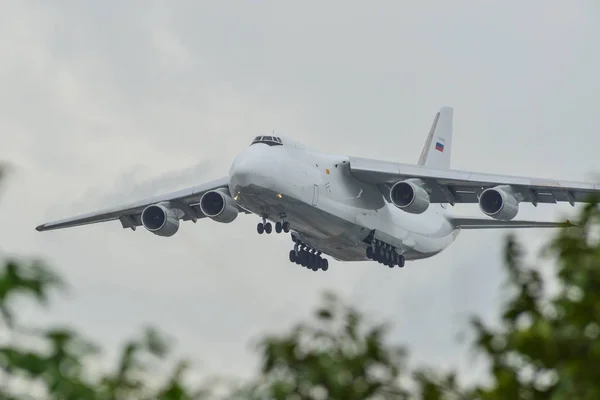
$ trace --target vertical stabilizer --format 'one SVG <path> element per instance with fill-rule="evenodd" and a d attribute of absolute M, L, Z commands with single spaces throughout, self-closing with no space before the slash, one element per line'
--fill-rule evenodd
<path fill-rule="evenodd" d="M 417 165 L 440 169 L 450 169 L 453 123 L 453 108 L 449 107 L 442 107 L 435 117 Z"/>

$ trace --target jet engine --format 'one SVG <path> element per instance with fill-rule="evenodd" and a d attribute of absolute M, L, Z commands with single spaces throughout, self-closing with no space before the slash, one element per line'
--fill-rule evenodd
<path fill-rule="evenodd" d="M 237 206 L 232 198 L 228 194 L 218 190 L 212 190 L 205 193 L 200 200 L 200 209 L 206 216 L 218 222 L 225 223 L 229 223 L 233 221 L 237 218 L 239 212 Z"/>
<path fill-rule="evenodd" d="M 498 187 L 486 189 L 481 194 L 479 198 L 479 207 L 483 213 L 495 219 L 507 221 L 513 219 L 518 214 L 519 208 L 519 202 L 512 194 L 509 187 L 498 186 Z"/>
<path fill-rule="evenodd" d="M 416 214 L 420 214 L 424 212 L 428 209 L 430 203 L 430 199 L 429 195 L 424 188 L 417 183 L 419 181 L 410 180 L 406 180 L 395 183 L 390 190 L 390 199 L 395 206 L 409 213 Z"/>
<path fill-rule="evenodd" d="M 172 236 L 179 230 L 179 219 L 177 214 L 165 204 L 156 204 L 145 207 L 141 214 L 141 221 L 143 226 L 149 231 L 160 236 Z"/>

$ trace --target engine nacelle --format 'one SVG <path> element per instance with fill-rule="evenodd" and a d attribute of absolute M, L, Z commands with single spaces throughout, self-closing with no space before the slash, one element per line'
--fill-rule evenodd
<path fill-rule="evenodd" d="M 416 214 L 420 214 L 426 211 L 430 204 L 430 199 L 429 195 L 425 189 L 413 180 L 406 180 L 395 183 L 390 190 L 390 199 L 395 206 L 409 213 Z"/>
<path fill-rule="evenodd" d="M 239 212 L 235 201 L 227 194 L 218 190 L 212 190 L 207 192 L 200 198 L 200 209 L 206 216 L 218 222 L 225 223 L 229 223 L 233 221 L 237 218 Z"/>
<path fill-rule="evenodd" d="M 486 189 L 481 194 L 479 198 L 479 207 L 483 213 L 495 219 L 507 221 L 513 219 L 518 214 L 519 208 L 519 201 L 511 194 L 510 187 L 506 187 L 498 186 L 498 187 Z"/>
<path fill-rule="evenodd" d="M 175 211 L 171 209 L 165 204 L 156 204 L 145 207 L 141 214 L 141 221 L 143 226 L 149 231 L 160 236 L 172 236 L 179 230 L 179 218 Z"/>

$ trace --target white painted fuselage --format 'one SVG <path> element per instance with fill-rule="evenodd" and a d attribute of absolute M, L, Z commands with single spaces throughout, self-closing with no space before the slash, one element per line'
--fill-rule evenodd
<path fill-rule="evenodd" d="M 401 210 L 385 200 L 380 189 L 376 186 L 357 180 L 350 174 L 349 157 L 316 152 L 288 140 L 286 146 L 271 146 L 261 143 L 254 144 L 239 154 L 232 164 L 229 173 L 229 189 L 234 199 L 241 208 L 274 222 L 284 219 L 289 222 L 296 237 L 313 248 L 342 261 L 358 261 L 367 260 L 366 249 L 368 245 L 365 240 L 370 234 L 374 234 L 374 238 L 395 247 L 408 260 L 427 258 L 439 253 L 453 242 L 460 231 L 447 220 L 444 205 L 432 204 L 423 214 L 411 214 Z"/>

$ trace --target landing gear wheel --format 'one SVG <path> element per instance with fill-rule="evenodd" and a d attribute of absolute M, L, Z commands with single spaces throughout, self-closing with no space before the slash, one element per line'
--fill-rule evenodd
<path fill-rule="evenodd" d="M 397 263 L 400 268 L 403 268 L 405 265 L 405 257 L 403 255 L 399 255 L 398 258 L 398 263 Z"/>
<path fill-rule="evenodd" d="M 264 231 L 268 234 L 270 234 L 272 231 L 272 224 L 269 222 L 267 222 L 264 226 Z"/>
<path fill-rule="evenodd" d="M 321 268 L 323 271 L 327 271 L 328 269 L 328 261 L 327 259 L 323 259 L 322 263 Z"/>
<path fill-rule="evenodd" d="M 275 227 L 276 234 L 277 233 L 281 233 L 282 231 L 282 226 L 281 222 L 276 222 Z"/>
<path fill-rule="evenodd" d="M 265 230 L 265 227 L 263 223 L 259 223 L 257 226 L 257 230 L 258 234 L 263 234 Z"/>
<path fill-rule="evenodd" d="M 290 226 L 289 222 L 285 222 L 282 224 L 282 228 L 285 233 L 289 233 L 290 231 Z"/>
<path fill-rule="evenodd" d="M 374 247 L 368 246 L 366 250 L 366 254 L 369 259 L 374 259 L 375 252 L 373 248 Z"/>
<path fill-rule="evenodd" d="M 291 250 L 289 254 L 289 258 L 290 262 L 294 263 L 296 260 L 296 254 L 294 250 Z"/>
<path fill-rule="evenodd" d="M 307 253 L 303 250 L 299 252 L 299 257 L 300 265 L 302 265 L 304 267 L 308 266 L 307 265 Z"/>

